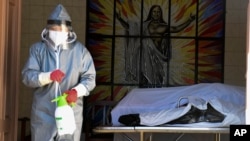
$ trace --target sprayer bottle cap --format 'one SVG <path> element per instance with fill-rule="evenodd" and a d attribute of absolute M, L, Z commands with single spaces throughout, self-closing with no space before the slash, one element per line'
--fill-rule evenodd
<path fill-rule="evenodd" d="M 67 100 L 66 101 L 67 94 L 63 93 L 64 94 L 52 100 L 52 102 L 58 101 L 57 102 L 57 107 L 59 107 L 63 106 L 68 105 Z"/>

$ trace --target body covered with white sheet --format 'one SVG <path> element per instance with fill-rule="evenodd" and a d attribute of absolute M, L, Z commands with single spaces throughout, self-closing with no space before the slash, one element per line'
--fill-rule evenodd
<path fill-rule="evenodd" d="M 152 126 L 163 125 L 169 126 L 170 124 L 166 124 L 183 116 L 191 110 L 191 106 L 201 110 L 206 110 L 209 104 L 217 111 L 224 115 L 225 117 L 223 121 L 214 123 L 210 122 L 199 122 L 188 124 L 172 124 L 171 125 L 186 126 L 213 127 L 227 127 L 231 124 L 245 124 L 245 88 L 243 87 L 229 85 L 218 83 L 202 83 L 189 86 L 184 86 L 164 88 L 138 88 L 134 89 L 123 98 L 118 104 L 111 112 L 112 118 L 112 122 L 114 126 L 118 126 L 122 125 L 118 120 L 120 116 L 124 115 L 133 114 L 139 114 L 140 121 L 140 125 Z"/>

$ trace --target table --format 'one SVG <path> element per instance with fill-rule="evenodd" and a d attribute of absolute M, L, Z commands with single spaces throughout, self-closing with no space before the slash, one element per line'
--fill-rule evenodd
<path fill-rule="evenodd" d="M 154 126 L 153 127 L 149 126 L 137 126 L 133 127 L 127 126 L 98 126 L 97 128 L 96 126 L 93 130 L 94 133 L 139 133 L 140 135 L 140 141 L 145 141 L 144 134 L 147 133 L 151 133 L 152 136 L 154 132 L 155 133 L 204 133 L 215 134 L 215 141 L 220 141 L 220 135 L 223 134 L 229 134 L 230 132 L 230 128 L 228 127 L 211 127 L 207 128 L 201 127 L 178 127 Z M 152 137 L 151 135 L 149 140 L 152 141 Z"/>

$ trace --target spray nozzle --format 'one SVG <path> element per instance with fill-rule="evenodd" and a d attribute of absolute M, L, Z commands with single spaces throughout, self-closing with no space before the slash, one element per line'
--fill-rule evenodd
<path fill-rule="evenodd" d="M 59 107 L 67 105 L 73 106 L 72 107 L 76 104 L 74 103 L 70 103 L 69 105 L 67 101 L 66 98 L 68 95 L 69 94 L 64 93 L 63 94 L 52 100 L 51 102 L 57 102 L 57 106 Z"/>
<path fill-rule="evenodd" d="M 67 94 L 63 93 L 63 94 L 52 100 L 51 102 L 57 102 L 57 105 L 58 107 L 68 105 L 67 100 L 66 101 Z"/>

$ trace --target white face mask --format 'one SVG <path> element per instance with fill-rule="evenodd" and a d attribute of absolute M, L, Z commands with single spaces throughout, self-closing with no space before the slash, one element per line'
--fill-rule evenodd
<path fill-rule="evenodd" d="M 55 46 L 57 46 L 63 43 L 67 40 L 68 36 L 68 32 L 63 31 L 59 31 L 49 30 L 49 35 L 50 39 L 54 42 Z"/>

